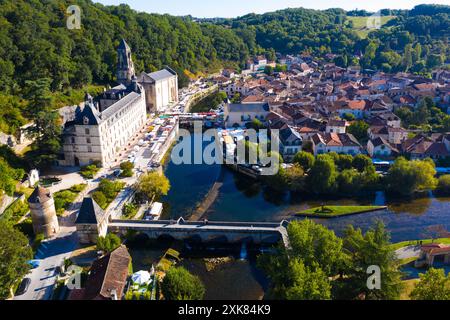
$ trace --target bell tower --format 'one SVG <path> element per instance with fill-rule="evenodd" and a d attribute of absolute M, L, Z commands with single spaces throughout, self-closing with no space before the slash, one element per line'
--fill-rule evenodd
<path fill-rule="evenodd" d="M 131 49 L 123 38 L 118 48 L 118 62 L 117 77 L 117 81 L 122 84 L 126 85 L 130 84 L 132 79 L 135 74 L 134 66 L 131 55 Z"/>

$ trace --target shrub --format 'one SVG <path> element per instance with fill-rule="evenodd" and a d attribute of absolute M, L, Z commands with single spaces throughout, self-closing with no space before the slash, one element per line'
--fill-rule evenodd
<path fill-rule="evenodd" d="M 99 237 L 97 241 L 97 249 L 108 253 L 113 251 L 118 248 L 121 244 L 121 240 L 117 235 L 113 234 L 107 234 L 106 237 Z"/>
<path fill-rule="evenodd" d="M 83 167 L 80 172 L 80 174 L 86 179 L 93 179 L 96 174 L 98 173 L 99 169 L 95 164 L 94 164 Z"/>
<path fill-rule="evenodd" d="M 205 291 L 204 285 L 198 277 L 191 274 L 185 268 L 181 267 L 176 268 L 172 267 L 167 273 L 163 281 L 161 286 L 162 292 L 166 300 L 199 300 L 203 299 Z"/>
<path fill-rule="evenodd" d="M 123 208 L 123 215 L 128 218 L 132 218 L 133 217 L 137 214 L 138 210 L 138 208 L 135 204 L 131 203 L 127 203 L 129 204 L 125 204 Z"/>
<path fill-rule="evenodd" d="M 108 201 L 105 195 L 100 191 L 97 191 L 93 193 L 92 197 L 97 204 L 103 209 L 106 209 L 108 205 Z"/>
<path fill-rule="evenodd" d="M 450 195 L 450 175 L 444 175 L 440 177 L 439 177 L 438 181 L 437 190 L 436 188 L 437 193 L 444 195 Z"/>
<path fill-rule="evenodd" d="M 134 164 L 128 161 L 123 163 L 120 165 L 121 171 L 122 169 L 121 177 L 132 177 L 133 175 Z"/>
<path fill-rule="evenodd" d="M 313 167 L 315 159 L 313 154 L 307 152 L 301 151 L 294 156 L 293 162 L 299 165 L 306 171 L 307 171 Z"/>

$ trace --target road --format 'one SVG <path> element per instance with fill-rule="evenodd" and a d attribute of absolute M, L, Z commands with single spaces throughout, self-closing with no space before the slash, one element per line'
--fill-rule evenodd
<path fill-rule="evenodd" d="M 31 279 L 31 283 L 26 293 L 20 296 L 14 297 L 14 300 L 47 300 L 51 299 L 57 276 L 57 272 L 56 268 L 62 264 L 66 258 L 69 258 L 73 251 L 77 249 L 78 245 L 78 241 L 75 228 L 73 227 L 63 227 L 62 230 L 57 237 L 43 242 L 37 252 L 35 258 L 40 261 L 40 265 L 38 268 L 31 270 L 30 274 L 26 276 Z"/>

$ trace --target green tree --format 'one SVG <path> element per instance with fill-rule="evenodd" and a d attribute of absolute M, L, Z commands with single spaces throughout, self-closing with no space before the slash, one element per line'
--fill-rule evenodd
<path fill-rule="evenodd" d="M 116 235 L 111 233 L 110 233 L 103 237 L 99 237 L 97 240 L 97 249 L 103 251 L 107 253 L 109 253 L 113 251 L 119 247 L 122 243 L 121 239 Z"/>
<path fill-rule="evenodd" d="M 392 300 L 399 299 L 403 286 L 401 278 L 403 274 L 398 270 L 399 264 L 395 252 L 390 245 L 390 236 L 382 222 L 378 221 L 375 226 L 364 234 L 360 229 L 355 229 L 350 225 L 345 232 L 344 245 L 345 251 L 349 256 L 344 274 L 346 276 L 339 280 L 343 285 L 339 294 L 340 298 L 351 299 L 362 298 L 368 300 Z M 379 266 L 381 273 L 381 290 L 370 290 L 367 286 L 367 271 L 370 266 Z"/>
<path fill-rule="evenodd" d="M 259 256 L 257 264 L 266 274 L 270 280 L 271 285 L 268 294 L 271 299 L 299 299 L 303 300 L 316 299 L 330 299 L 331 283 L 329 279 L 337 275 L 342 267 L 345 258 L 342 248 L 342 239 L 338 238 L 334 233 L 325 227 L 307 219 L 305 220 L 292 222 L 288 227 L 288 233 L 291 246 L 287 248 L 280 244 L 276 253 L 269 253 Z"/>
<path fill-rule="evenodd" d="M 293 164 L 295 165 L 285 170 L 285 178 L 288 185 L 289 190 L 295 192 L 299 192 L 303 190 L 304 190 L 305 184 L 305 176 L 303 168 L 299 165 L 297 164 Z"/>
<path fill-rule="evenodd" d="M 308 171 L 313 167 L 315 160 L 315 159 L 314 155 L 308 152 L 303 151 L 299 151 L 295 156 L 294 155 L 293 162 L 301 166 L 304 170 L 304 171 Z"/>
<path fill-rule="evenodd" d="M 347 131 L 355 137 L 358 141 L 363 142 L 367 141 L 368 137 L 368 133 L 369 125 L 364 121 L 360 120 L 353 123 L 348 127 Z"/>
<path fill-rule="evenodd" d="M 435 178 L 436 172 L 434 162 L 430 159 L 409 161 L 402 157 L 399 157 L 388 171 L 387 180 L 388 188 L 391 192 L 403 195 L 410 195 L 416 192 L 420 192 L 428 190 L 433 190 L 437 184 L 437 179 Z"/>
<path fill-rule="evenodd" d="M 32 259 L 33 255 L 29 242 L 26 236 L 6 222 L 0 219 L 0 295 L 0 299 L 5 299 L 9 297 L 11 288 L 16 282 L 21 280 L 29 271 L 30 267 L 27 262 L 28 260 Z"/>
<path fill-rule="evenodd" d="M 335 164 L 333 160 L 330 156 L 326 155 L 319 155 L 316 159 L 313 166 L 310 171 L 308 178 L 308 184 L 311 188 L 311 191 L 316 194 L 331 194 L 336 191 L 337 183 L 336 185 L 337 172 Z"/>
<path fill-rule="evenodd" d="M 289 300 L 327 300 L 331 299 L 331 284 L 326 274 L 319 268 L 307 268 L 302 261 L 303 260 L 295 259 L 289 263 L 289 269 L 284 272 L 292 272 L 292 285 L 286 289 L 286 298 Z"/>
<path fill-rule="evenodd" d="M 189 273 L 185 268 L 181 267 L 172 267 L 166 274 L 161 285 L 162 294 L 166 300 L 202 300 L 205 293 L 205 289 L 203 284 L 199 278 Z"/>
<path fill-rule="evenodd" d="M 170 183 L 166 176 L 157 172 L 151 172 L 141 176 L 138 181 L 136 187 L 137 191 L 139 192 L 149 199 L 153 199 L 153 198 L 162 196 L 167 195 L 170 189 Z"/>
<path fill-rule="evenodd" d="M 450 195 L 450 175 L 443 175 L 438 178 L 438 182 L 436 190 L 439 194 L 444 195 Z"/>
<path fill-rule="evenodd" d="M 442 269 L 437 269 L 431 268 L 424 274 L 420 274 L 420 281 L 416 285 L 410 296 L 414 300 L 450 300 L 450 278 L 445 275 L 445 271 Z"/>
<path fill-rule="evenodd" d="M 121 163 L 120 168 L 122 171 L 121 176 L 124 177 L 132 177 L 133 175 L 134 164 L 132 162 L 128 161 Z"/>
<path fill-rule="evenodd" d="M 353 161 L 352 166 L 360 172 L 364 172 L 367 168 L 374 167 L 372 160 L 372 159 L 367 156 L 360 154 L 353 158 Z"/>

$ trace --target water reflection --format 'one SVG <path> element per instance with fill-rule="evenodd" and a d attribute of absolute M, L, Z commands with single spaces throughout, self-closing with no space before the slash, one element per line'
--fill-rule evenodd
<path fill-rule="evenodd" d="M 349 224 L 359 227 L 365 231 L 371 227 L 375 220 L 379 219 L 383 221 L 391 232 L 393 241 L 418 240 L 426 229 L 434 225 L 442 225 L 450 231 L 450 198 L 436 198 L 431 194 L 427 197 L 411 199 L 395 199 L 387 197 L 383 192 L 369 194 L 365 197 L 356 199 L 307 199 L 300 194 L 278 193 L 266 187 L 262 187 L 259 183 L 228 170 L 224 170 L 222 184 L 216 200 L 207 211 L 208 220 L 225 221 L 280 221 L 284 219 L 292 219 L 295 213 L 305 209 L 322 205 L 388 205 L 388 210 L 327 220 L 315 220 L 334 230 L 340 235 Z M 218 165 L 186 165 L 176 166 L 169 163 L 166 173 L 170 180 L 172 187 L 168 196 L 164 198 L 166 205 L 164 218 L 171 217 L 188 216 L 204 198 L 219 177 L 222 168 Z"/>

